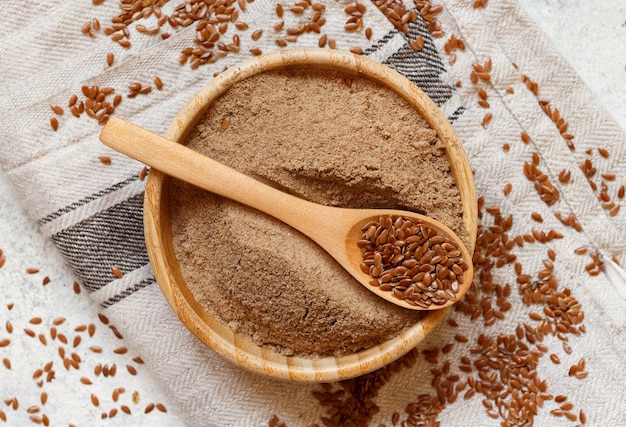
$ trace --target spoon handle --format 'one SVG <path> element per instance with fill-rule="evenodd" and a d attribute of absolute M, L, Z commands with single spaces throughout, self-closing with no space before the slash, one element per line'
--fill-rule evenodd
<path fill-rule="evenodd" d="M 112 116 L 104 127 L 100 135 L 100 140 L 108 146 L 169 175 L 219 195 L 257 209 L 278 219 L 312 237 L 319 228 L 326 220 L 322 213 L 331 209 L 290 195 L 273 188 L 195 151 L 179 143 L 172 141 L 124 120 Z"/>

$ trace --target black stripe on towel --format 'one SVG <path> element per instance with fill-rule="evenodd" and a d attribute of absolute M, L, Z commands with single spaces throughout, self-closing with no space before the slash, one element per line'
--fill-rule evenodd
<path fill-rule="evenodd" d="M 145 265 L 149 262 L 145 245 L 143 226 L 143 193 L 98 213 L 93 216 L 55 234 L 52 239 L 61 252 L 83 286 L 89 291 L 94 291 L 99 289 L 115 279 L 110 268 L 116 267 L 125 272 L 130 272 Z"/>

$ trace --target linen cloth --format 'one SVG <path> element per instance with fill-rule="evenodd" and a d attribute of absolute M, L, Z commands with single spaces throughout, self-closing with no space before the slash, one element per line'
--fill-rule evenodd
<path fill-rule="evenodd" d="M 101 128 L 93 119 L 72 117 L 67 108 L 55 133 L 50 127 L 51 105 L 67 106 L 67 100 L 84 85 L 111 86 L 124 95 L 132 82 L 150 82 L 158 75 L 165 84 L 163 90 L 123 101 L 114 114 L 162 134 L 185 101 L 218 72 L 251 56 L 248 49 L 259 46 L 265 53 L 279 48 L 274 44 L 275 2 L 260 0 L 249 3 L 239 18 L 252 26 L 246 33 L 230 28 L 226 36 L 241 34 L 241 51 L 194 70 L 177 62 L 183 48 L 192 46 L 196 25 L 174 31 L 169 39 L 140 34 L 131 26 L 131 49 L 123 49 L 99 32 L 93 39 L 81 33 L 80 26 L 96 16 L 104 26 L 120 11 L 113 0 L 96 7 L 90 2 L 22 2 L 7 0 L 6 6 L 11 12 L 0 26 L 2 91 L 0 98 L 0 163 L 19 192 L 30 215 L 53 240 L 84 287 L 157 375 L 192 425 L 265 425 L 273 414 L 289 425 L 320 424 L 327 411 L 312 394 L 322 388 L 315 384 L 294 384 L 265 378 L 233 366 L 203 346 L 180 323 L 160 293 L 148 264 L 142 227 L 143 182 L 137 176 L 143 165 L 105 148 L 97 139 Z M 539 271 L 548 247 L 556 251 L 555 271 L 561 287 L 569 287 L 585 312 L 586 333 L 569 339 L 572 355 L 564 352 L 558 339 L 546 336 L 545 343 L 562 362 L 554 365 L 545 355 L 537 368 L 553 395 L 563 394 L 587 415 L 589 425 L 626 425 L 626 403 L 623 398 L 625 357 L 623 281 L 614 271 L 590 277 L 584 269 L 592 258 L 574 254 L 574 249 L 583 246 L 603 255 L 606 267 L 610 257 L 626 264 L 626 211 L 611 216 L 579 167 L 589 158 L 600 173 L 616 173 L 616 179 L 607 183 L 611 197 L 618 205 L 617 188 L 626 181 L 626 137 L 575 74 L 513 0 L 501 0 L 476 9 L 466 0 L 444 0 L 439 20 L 446 36 L 433 39 L 420 15 L 407 34 L 400 32 L 369 2 L 363 26 L 373 28 L 373 39 L 344 31 L 346 1 L 325 2 L 327 22 L 323 29 L 343 50 L 359 45 L 366 55 L 399 71 L 419 86 L 444 110 L 461 139 L 474 171 L 478 196 L 484 196 L 486 206 L 498 206 L 504 215 L 514 215 L 513 235 L 554 228 L 564 236 L 545 245 L 527 245 L 513 251 L 529 273 Z M 494 269 L 494 282 L 513 285 L 512 308 L 502 320 L 488 327 L 452 311 L 448 314 L 461 325 L 452 329 L 444 323 L 418 347 L 418 352 L 455 343 L 448 357 L 457 373 L 458 359 L 474 346 L 480 333 L 514 335 L 517 326 L 528 322 L 528 312 L 535 309 L 522 304 L 516 294 L 513 268 Z M 395 411 L 405 420 L 404 407 L 422 393 L 432 393 L 432 365 L 421 353 L 413 366 L 392 375 L 374 399 L 381 410 L 369 420 L 370 425 L 391 424 Z M 438 418 L 442 425 L 500 425 L 501 419 L 490 418 L 479 396 L 449 404 Z M 548 207 L 523 173 L 525 163 L 532 162 L 532 153 L 538 153 L 541 169 L 560 193 L 559 201 Z M 547 117 L 538 100 L 547 100 L 566 120 L 576 148 L 571 151 L 551 118 Z M 535 418 L 536 425 L 571 425 L 571 421 L 549 414 L 559 404 L 547 400 Z M 472 64 L 483 64 L 491 58 L 490 80 L 471 84 Z M 465 42 L 465 51 L 456 50 L 457 61 L 451 66 L 444 45 L 452 34 Z M 581 358 L 586 358 L 587 379 L 575 379 L 566 371 Z M 575 216 L 583 231 L 564 226 L 553 213 Z M 317 47 L 318 34 L 301 35 L 296 47 Z M 417 53 L 407 44 L 420 34 L 426 45 Z M 488 94 L 489 109 L 477 105 L 479 86 Z M 248 33 L 257 28 L 265 30 L 261 39 L 253 44 Z M 564 184 L 557 179 L 561 170 L 571 171 L 571 182 Z M 127 273 L 118 280 L 110 272 L 113 264 Z M 541 224 L 531 221 L 530 214 L 537 211 L 545 220 Z M 526 80 L 538 83 L 538 97 L 527 87 Z M 106 53 L 115 52 L 113 67 L 106 66 Z M 469 338 L 467 345 L 455 342 L 456 333 Z M 169 14 L 178 3 L 168 2 L 162 8 Z M 104 155 L 112 157 L 110 166 L 98 160 Z M 503 192 L 505 182 L 513 185 L 508 197 Z M 599 156 L 597 148 L 607 149 L 610 157 Z M 523 132 L 531 137 L 528 145 L 519 138 Z M 483 123 L 486 113 L 493 114 L 488 124 Z"/>

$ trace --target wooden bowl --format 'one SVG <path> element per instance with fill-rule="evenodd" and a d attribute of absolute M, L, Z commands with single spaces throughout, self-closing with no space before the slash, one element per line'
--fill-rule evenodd
<path fill-rule="evenodd" d="M 183 323 L 209 348 L 241 367 L 273 377 L 295 381 L 327 382 L 347 379 L 367 373 L 382 367 L 405 354 L 419 343 L 446 315 L 447 309 L 429 312 L 416 324 L 398 336 L 366 350 L 340 357 L 327 357 L 316 359 L 285 356 L 258 346 L 233 331 L 206 312 L 197 302 L 183 280 L 173 248 L 169 211 L 169 199 L 164 174 L 152 169 L 148 179 L 145 193 L 144 222 L 148 253 L 155 276 L 165 297 Z M 452 174 L 459 190 L 463 206 L 463 219 L 470 244 L 469 251 L 473 252 L 477 229 L 476 197 L 472 173 L 466 155 L 456 134 L 441 111 L 422 91 L 404 77 L 389 68 L 365 57 L 329 49 L 299 49 L 280 51 L 254 58 L 229 69 L 205 85 L 179 112 L 164 135 L 169 139 L 184 142 L 187 136 L 209 106 L 235 83 L 257 73 L 292 68 L 311 68 L 337 71 L 366 78 L 390 89 L 406 100 L 432 127 L 446 147 Z"/>

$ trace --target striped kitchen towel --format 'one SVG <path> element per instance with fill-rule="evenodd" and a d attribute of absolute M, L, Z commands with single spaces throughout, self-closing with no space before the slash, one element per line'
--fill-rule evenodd
<path fill-rule="evenodd" d="M 140 353 L 180 406 L 190 425 L 260 425 L 284 422 L 288 425 L 526 425 L 565 425 L 587 422 L 594 425 L 621 425 L 626 417 L 626 404 L 622 397 L 626 349 L 624 299 L 615 296 L 624 290 L 623 270 L 617 264 L 626 262 L 626 211 L 621 210 L 626 180 L 626 137 L 514 0 L 442 0 L 433 5 L 429 0 L 356 2 L 319 0 L 324 8 L 304 2 L 283 3 L 280 19 L 275 1 L 211 1 L 85 2 L 4 0 L 7 13 L 0 28 L 2 88 L 0 99 L 0 161 L 33 219 L 55 243 L 83 287 Z M 243 371 L 210 352 L 182 326 L 162 296 L 149 267 L 143 235 L 143 165 L 105 148 L 98 140 L 103 114 L 113 114 L 162 134 L 181 106 L 216 73 L 253 55 L 250 50 L 275 51 L 290 29 L 311 22 L 290 46 L 317 48 L 323 33 L 326 45 L 363 54 L 400 72 L 425 91 L 447 115 L 462 140 L 473 169 L 482 212 L 475 259 L 476 285 L 447 320 L 409 355 L 382 370 L 346 382 L 326 385 L 284 383 Z M 208 37 L 196 25 L 209 21 L 225 31 L 212 54 L 194 51 L 194 39 Z M 111 104 L 108 112 L 92 111 L 88 105 L 79 106 L 95 85 Z M 134 82 L 152 86 L 152 91 L 128 88 Z M 153 87 L 155 75 L 165 83 L 161 91 Z M 111 265 L 124 271 L 123 278 L 112 274 Z M 64 115 L 53 113 L 51 105 L 63 106 Z M 257 29 L 263 32 L 256 42 L 249 36 Z M 79 99 L 72 109 L 67 105 L 74 95 Z M 285 22 L 283 29 L 274 28 L 281 19 Z"/>

